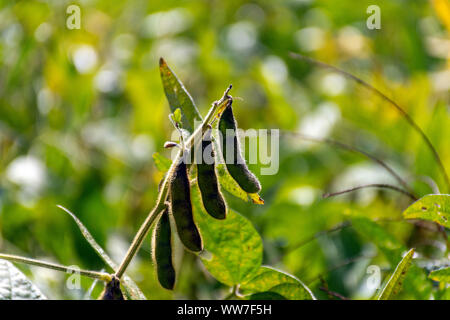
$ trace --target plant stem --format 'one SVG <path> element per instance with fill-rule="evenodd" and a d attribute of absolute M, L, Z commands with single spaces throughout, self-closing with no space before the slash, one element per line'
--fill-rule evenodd
<path fill-rule="evenodd" d="M 364 151 L 352 146 L 343 143 L 338 141 L 326 138 L 322 139 L 309 136 L 296 132 L 287 131 L 283 131 L 282 134 L 287 134 L 294 135 L 304 140 L 315 142 L 324 143 L 332 145 L 352 152 L 361 154 L 373 161 L 377 163 L 389 172 L 406 190 L 412 194 L 414 193 L 405 180 L 398 175 L 393 169 L 382 160 Z"/>
<path fill-rule="evenodd" d="M 34 259 L 14 255 L 4 254 L 0 254 L 0 259 L 2 259 L 18 263 L 33 265 L 40 267 L 51 269 L 64 272 L 77 273 L 81 275 L 107 282 L 111 281 L 111 275 L 107 273 L 94 271 L 85 270 L 52 263 Z"/>
<path fill-rule="evenodd" d="M 433 145 L 427 136 L 424 132 L 411 117 L 407 112 L 394 101 L 376 88 L 371 85 L 363 80 L 352 74 L 346 71 L 340 69 L 336 67 L 320 61 L 316 60 L 315 59 L 291 52 L 290 55 L 294 59 L 306 61 L 321 67 L 324 68 L 330 69 L 344 76 L 353 80 L 371 91 L 379 96 L 384 100 L 391 104 L 404 118 L 412 128 L 417 131 L 431 151 L 437 163 L 445 181 L 448 191 L 450 191 L 450 180 L 448 176 L 445 168 L 442 162 L 438 153 Z"/>
<path fill-rule="evenodd" d="M 129 264 L 134 257 L 141 246 L 143 241 L 147 235 L 153 222 L 166 207 L 165 203 L 169 190 L 169 181 L 178 163 L 182 157 L 184 150 L 180 150 L 178 153 L 166 175 L 161 187 L 155 207 L 150 212 L 135 236 L 124 258 L 116 272 L 115 276 L 120 279 L 125 272 Z M 232 86 L 230 85 L 224 93 L 221 99 L 213 104 L 201 126 L 198 127 L 191 135 L 185 143 L 185 148 L 188 149 L 198 140 L 200 140 L 205 130 L 216 114 L 224 109 L 232 98 L 228 94 Z"/>
<path fill-rule="evenodd" d="M 323 194 L 323 198 L 326 198 L 343 194 L 355 191 L 360 189 L 372 187 L 377 188 L 385 188 L 397 191 L 409 197 L 414 201 L 418 200 L 414 195 L 398 187 L 392 185 L 386 184 L 367 184 L 369 185 L 364 185 L 355 187 L 341 191 L 332 193 L 329 193 Z"/>

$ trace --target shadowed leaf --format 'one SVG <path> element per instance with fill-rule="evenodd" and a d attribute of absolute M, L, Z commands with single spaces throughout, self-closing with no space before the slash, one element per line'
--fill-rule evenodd
<path fill-rule="evenodd" d="M 195 128 L 195 122 L 201 121 L 202 118 L 192 98 L 182 83 L 168 66 L 164 59 L 160 57 L 160 72 L 164 90 L 172 112 L 175 112 L 179 108 L 182 112 L 182 120 L 184 128 L 192 132 Z"/>

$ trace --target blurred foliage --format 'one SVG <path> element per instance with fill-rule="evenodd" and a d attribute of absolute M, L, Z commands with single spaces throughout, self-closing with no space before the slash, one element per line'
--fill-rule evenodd
<path fill-rule="evenodd" d="M 185 84 L 203 115 L 231 82 L 236 100 L 234 108 L 240 127 L 300 131 L 319 138 L 330 137 L 362 149 L 386 161 L 400 173 L 420 196 L 436 192 L 435 183 L 447 194 L 442 176 L 425 144 L 394 109 L 374 95 L 337 74 L 288 58 L 293 50 L 340 67 L 358 75 L 387 94 L 407 110 L 432 141 L 450 171 L 450 64 L 449 51 L 450 14 L 447 0 L 337 1 L 315 0 L 255 1 L 96 0 L 74 1 L 48 0 L 0 1 L 0 251 L 98 270 L 105 266 L 80 233 L 73 221 L 56 207 L 58 203 L 74 212 L 117 263 L 122 259 L 135 232 L 155 202 L 161 175 L 151 155 L 156 151 L 168 157 L 171 153 L 162 147 L 173 131 L 167 117 L 170 110 L 161 83 L 157 62 L 162 56 Z M 396 183 L 382 168 L 359 155 L 324 144 L 310 143 L 281 135 L 279 172 L 273 176 L 259 176 L 260 166 L 250 166 L 261 180 L 265 205 L 259 207 L 225 193 L 229 206 L 252 221 L 264 243 L 263 263 L 291 273 L 309 286 L 319 300 L 329 296 L 319 289 L 325 282 L 329 289 L 350 298 L 370 298 L 376 293 L 366 286 L 368 265 L 380 266 L 382 279 L 387 280 L 407 248 L 414 247 L 424 265 L 447 259 L 448 231 L 440 232 L 433 223 L 414 224 L 402 219 L 402 211 L 411 203 L 407 197 L 388 191 L 372 189 L 324 200 L 321 193 L 367 183 Z M 159 287 L 151 264 L 149 238 L 128 271 L 149 299 L 190 298 L 224 298 L 228 289 L 215 280 L 193 254 L 185 253 L 177 286 L 173 293 Z M 93 280 L 82 279 L 83 290 L 67 290 L 67 275 L 32 267 L 19 266 L 49 298 L 83 298 Z M 411 268 L 398 298 L 412 299 L 449 298 L 449 289 L 427 279 L 427 269 Z M 381 30 L 370 30 L 366 27 L 367 7 L 373 3 L 381 7 Z M 81 7 L 81 30 L 66 28 L 67 6 L 74 3 Z M 92 296 L 97 297 L 102 288 L 98 284 Z"/>

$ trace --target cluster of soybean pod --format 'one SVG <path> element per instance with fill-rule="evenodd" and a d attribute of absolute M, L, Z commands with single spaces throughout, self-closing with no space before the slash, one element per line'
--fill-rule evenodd
<path fill-rule="evenodd" d="M 185 248 L 193 252 L 199 252 L 203 250 L 203 243 L 200 233 L 194 220 L 191 198 L 190 184 L 186 162 L 187 157 L 184 153 L 176 165 L 173 175 L 169 178 L 168 205 L 157 222 L 152 236 L 153 258 L 156 269 L 158 280 L 162 287 L 172 290 L 175 284 L 176 274 L 172 259 L 173 252 L 170 216 L 172 216 L 178 236 Z M 221 134 L 221 150 L 223 159 L 227 159 L 227 141 L 233 144 L 233 161 L 225 165 L 230 175 L 246 193 L 258 193 L 262 188 L 257 178 L 248 168 L 244 159 L 242 159 L 237 130 L 237 126 L 232 107 L 232 99 L 230 99 L 220 117 L 218 128 Z M 226 219 L 227 205 L 220 191 L 215 168 L 214 160 L 209 164 L 204 161 L 197 162 L 197 182 L 205 211 L 215 219 Z M 205 150 L 210 150 L 212 159 L 214 159 L 214 152 L 211 140 L 211 126 L 203 134 L 202 140 L 198 147 L 202 149 L 200 154 L 204 155 Z M 227 130 L 234 133 L 233 135 L 227 135 Z"/>

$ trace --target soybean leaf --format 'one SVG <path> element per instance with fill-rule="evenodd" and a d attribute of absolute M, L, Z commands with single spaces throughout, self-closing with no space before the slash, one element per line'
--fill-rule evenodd
<path fill-rule="evenodd" d="M 403 258 L 398 265 L 378 297 L 378 300 L 387 300 L 391 299 L 402 289 L 403 281 L 409 268 L 411 264 L 414 253 L 414 249 L 411 249 Z"/>
<path fill-rule="evenodd" d="M 437 195 L 427 195 L 418 200 L 408 207 L 403 213 L 404 218 L 409 219 L 421 219 L 433 221 L 445 227 L 450 228 L 450 195 L 442 194 Z"/>
<path fill-rule="evenodd" d="M 191 186 L 194 211 L 194 218 L 200 230 L 204 243 L 204 248 L 210 255 L 210 257 L 201 256 L 202 261 L 208 271 L 219 281 L 229 286 L 233 286 L 242 283 L 251 278 L 260 266 L 262 261 L 262 251 L 263 249 L 262 240 L 250 221 L 238 213 L 228 208 L 227 218 L 223 220 L 218 220 L 211 217 L 204 211 L 197 184 Z"/>
<path fill-rule="evenodd" d="M 154 162 L 158 170 L 164 173 L 168 171 L 171 165 L 171 160 L 161 155 L 160 153 L 156 152 L 152 155 Z"/>
<path fill-rule="evenodd" d="M 56 205 L 61 209 L 70 215 L 70 216 L 75 222 L 79 228 L 82 234 L 94 250 L 99 256 L 112 270 L 116 271 L 118 267 L 116 263 L 111 259 L 103 249 L 96 241 L 88 230 L 78 218 L 69 210 L 60 205 Z M 126 275 L 124 275 L 121 282 L 126 291 L 132 299 L 137 300 L 146 300 L 146 298 L 137 285 L 131 278 Z"/>
<path fill-rule="evenodd" d="M 160 57 L 160 72 L 164 90 L 172 112 L 175 112 L 179 108 L 182 112 L 182 120 L 184 128 L 192 132 L 195 128 L 195 121 L 200 122 L 202 118 L 192 98 L 182 83 L 168 66 L 164 59 Z"/>
<path fill-rule="evenodd" d="M 279 270 L 266 266 L 262 266 L 251 279 L 241 285 L 240 289 L 242 293 L 256 293 L 269 292 L 276 293 L 290 300 L 314 300 L 315 298 L 310 289 L 301 281 L 295 277 Z"/>
<path fill-rule="evenodd" d="M 249 300 L 287 300 L 285 297 L 277 293 L 268 291 L 269 292 L 264 292 L 252 294 L 249 298 Z"/>
<path fill-rule="evenodd" d="M 219 182 L 221 187 L 231 194 L 238 198 L 239 198 L 245 201 L 248 201 L 248 197 L 246 192 L 242 190 L 235 180 L 230 176 L 224 164 L 218 164 L 216 167 Z"/>
<path fill-rule="evenodd" d="M 173 112 L 173 120 L 177 123 L 181 123 L 182 119 L 182 115 L 181 110 L 182 109 L 178 108 Z"/>
<path fill-rule="evenodd" d="M 429 275 L 429 278 L 436 281 L 445 282 L 450 282 L 450 267 L 445 267 L 447 268 L 444 268 L 432 271 Z"/>
<path fill-rule="evenodd" d="M 4 260 L 0 260 L 0 300 L 38 300 L 47 299 L 35 285 L 19 270 L 15 266 L 9 262 Z"/>

